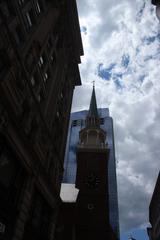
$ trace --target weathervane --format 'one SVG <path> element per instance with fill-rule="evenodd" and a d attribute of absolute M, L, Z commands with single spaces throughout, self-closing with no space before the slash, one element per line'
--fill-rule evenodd
<path fill-rule="evenodd" d="M 95 86 L 95 81 L 92 81 L 93 85 L 94 88 Z"/>

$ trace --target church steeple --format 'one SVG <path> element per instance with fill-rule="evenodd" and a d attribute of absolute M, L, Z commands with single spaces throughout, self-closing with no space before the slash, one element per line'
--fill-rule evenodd
<path fill-rule="evenodd" d="M 92 96 L 91 97 L 90 106 L 88 114 L 89 117 L 94 117 L 99 118 L 97 107 L 97 103 L 96 99 L 95 88 L 93 84 Z"/>
<path fill-rule="evenodd" d="M 106 142 L 106 133 L 104 129 L 100 125 L 100 118 L 98 114 L 95 91 L 94 85 L 93 87 L 89 110 L 86 119 L 86 126 L 79 133 L 79 142 L 77 146 L 77 162 L 76 183 L 76 187 L 79 191 L 76 203 L 76 212 L 77 220 L 76 225 L 81 230 L 77 231 L 76 239 L 79 240 L 89 240 L 87 239 L 98 240 L 100 236 L 102 240 L 110 239 L 115 240 L 117 239 L 113 237 L 112 230 L 109 224 L 109 202 L 108 179 L 108 170 L 109 150 L 108 146 Z"/>
<path fill-rule="evenodd" d="M 100 127 L 100 120 L 98 112 L 97 105 L 95 90 L 95 86 L 93 85 L 92 95 L 91 96 L 90 105 L 86 120 L 86 127 L 92 127 L 90 128 L 96 127 L 94 128 Z"/>
<path fill-rule="evenodd" d="M 107 146 L 105 143 L 106 137 L 106 133 L 100 126 L 100 118 L 98 112 L 96 99 L 95 88 L 93 84 L 93 87 L 90 104 L 89 110 L 86 119 L 86 126 L 80 131 L 79 136 L 80 140 L 79 145 L 80 148 L 84 147 L 87 148 L 92 146 L 92 148 L 106 148 Z"/>

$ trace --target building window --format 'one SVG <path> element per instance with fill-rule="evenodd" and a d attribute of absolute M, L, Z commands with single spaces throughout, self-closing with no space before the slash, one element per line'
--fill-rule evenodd
<path fill-rule="evenodd" d="M 40 91 L 37 96 L 38 103 L 39 102 L 41 102 L 45 97 L 45 91 L 43 87 L 42 87 Z"/>
<path fill-rule="evenodd" d="M 57 118 L 59 118 L 60 114 L 58 110 L 56 113 Z"/>
<path fill-rule="evenodd" d="M 54 58 L 52 54 L 50 58 L 52 63 L 53 60 L 54 62 Z"/>
<path fill-rule="evenodd" d="M 63 94 L 62 92 L 60 96 L 61 98 L 62 100 L 63 98 Z"/>
<path fill-rule="evenodd" d="M 47 72 L 46 72 L 43 77 L 44 82 L 46 83 L 48 79 L 48 75 Z"/>
<path fill-rule="evenodd" d="M 55 52 L 50 56 L 51 64 L 54 64 L 55 60 L 56 62 L 56 57 Z"/>
<path fill-rule="evenodd" d="M 46 61 L 45 56 L 44 54 L 40 56 L 38 63 L 39 67 L 42 68 L 45 63 L 45 59 Z"/>
<path fill-rule="evenodd" d="M 50 72 L 48 68 L 47 71 L 44 73 L 43 78 L 45 85 L 50 77 Z"/>
<path fill-rule="evenodd" d="M 38 15 L 41 13 L 41 8 L 38 0 L 36 3 L 36 11 Z"/>
<path fill-rule="evenodd" d="M 14 37 L 15 35 L 15 40 L 18 46 L 20 44 L 24 41 L 24 35 L 22 29 L 20 25 L 19 25 L 15 28 Z"/>
<path fill-rule="evenodd" d="M 26 12 L 25 16 L 26 18 L 27 24 L 27 28 L 29 28 L 30 29 L 33 25 L 35 22 L 35 18 L 33 10 L 31 9 L 30 11 Z"/>
<path fill-rule="evenodd" d="M 26 17 L 28 24 L 28 26 L 31 27 L 32 25 L 31 17 L 30 16 L 29 12 L 26 13 Z"/>
<path fill-rule="evenodd" d="M 43 65 L 44 61 L 43 62 L 43 57 L 41 55 L 38 63 L 40 67 Z"/>
<path fill-rule="evenodd" d="M 39 85 L 41 81 L 41 74 L 40 76 L 39 72 L 36 71 L 33 75 L 30 80 L 32 86 L 34 87 L 35 86 L 39 86 Z"/>
<path fill-rule="evenodd" d="M 72 123 L 73 128 L 74 127 L 78 126 L 82 126 L 83 124 L 83 120 L 81 119 L 76 119 L 78 120 L 73 120 Z"/>
<path fill-rule="evenodd" d="M 41 100 L 41 94 L 39 93 L 37 97 L 38 102 L 42 101 Z"/>
<path fill-rule="evenodd" d="M 77 126 L 77 120 L 73 120 L 72 123 L 73 128 L 74 127 Z"/>
<path fill-rule="evenodd" d="M 100 125 L 104 125 L 104 118 L 100 118 Z"/>
<path fill-rule="evenodd" d="M 31 78 L 31 83 L 33 87 L 35 84 L 35 79 L 33 75 Z"/>
<path fill-rule="evenodd" d="M 24 4 L 25 0 L 18 0 L 18 3 L 20 6 Z"/>

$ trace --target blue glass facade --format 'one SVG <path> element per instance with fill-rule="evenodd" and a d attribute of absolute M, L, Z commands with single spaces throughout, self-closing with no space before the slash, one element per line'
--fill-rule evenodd
<path fill-rule="evenodd" d="M 109 115 L 109 110 L 108 108 L 104 108 L 102 109 L 98 109 L 98 111 L 100 118 L 101 124 L 101 128 L 105 130 L 107 134 L 107 136 L 106 140 L 108 144 L 109 150 L 110 148 L 109 165 L 108 179 L 109 183 L 109 194 L 110 214 L 110 222 L 114 231 L 117 233 L 117 234 L 119 238 L 119 226 L 118 205 L 117 188 L 116 169 L 115 152 L 114 145 L 113 122 L 112 118 Z M 67 143 L 66 150 L 64 166 L 64 173 L 63 182 L 66 183 L 75 183 L 76 175 L 76 147 L 78 143 L 79 139 L 79 131 L 83 128 L 85 127 L 85 120 L 88 112 L 89 111 L 85 110 L 84 111 L 76 112 L 71 114 Z"/>

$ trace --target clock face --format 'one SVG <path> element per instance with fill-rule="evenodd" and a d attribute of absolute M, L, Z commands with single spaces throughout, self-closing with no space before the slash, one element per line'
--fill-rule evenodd
<path fill-rule="evenodd" d="M 91 172 L 93 173 L 91 173 L 87 176 L 86 183 L 87 187 L 91 189 L 95 189 L 98 188 L 99 182 L 100 182 L 98 177 L 97 177 L 95 173 Z"/>

